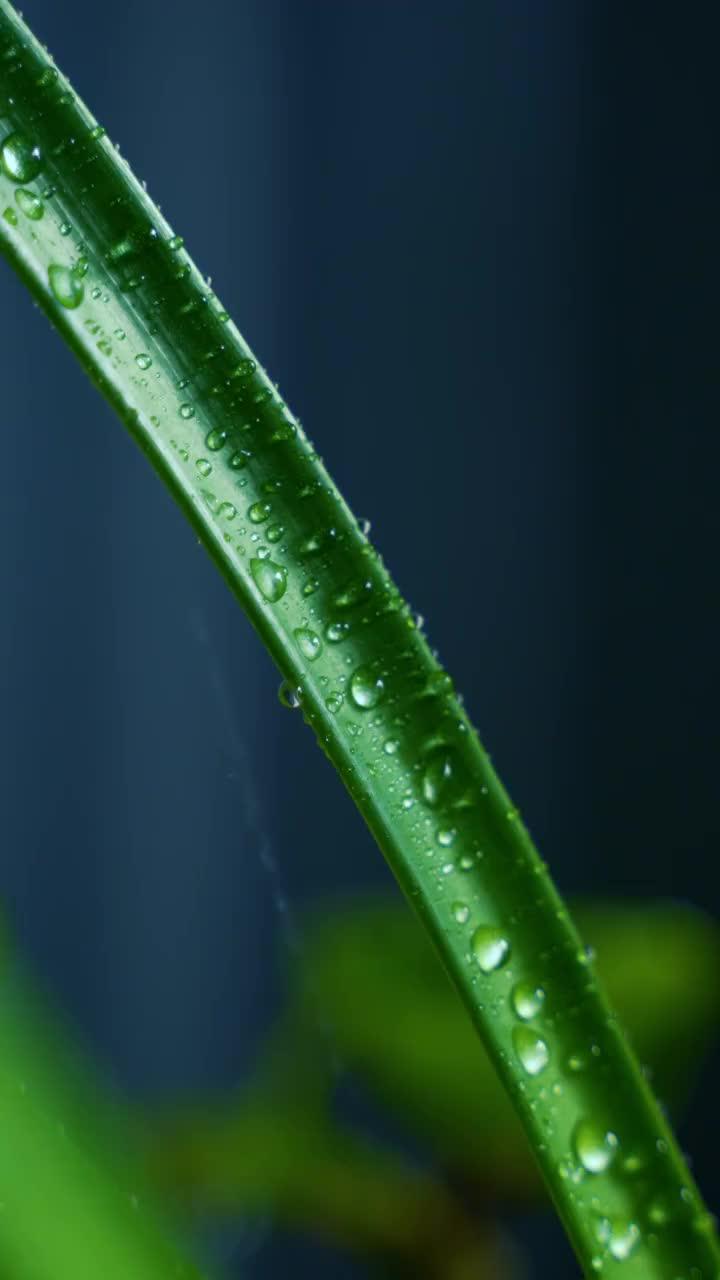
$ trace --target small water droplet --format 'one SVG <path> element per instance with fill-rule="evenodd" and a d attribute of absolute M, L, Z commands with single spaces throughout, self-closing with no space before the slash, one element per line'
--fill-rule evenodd
<path fill-rule="evenodd" d="M 550 1055 L 547 1044 L 531 1027 L 524 1025 L 518 1025 L 513 1029 L 512 1038 L 515 1050 L 526 1073 L 532 1076 L 540 1074 L 548 1064 Z"/>
<path fill-rule="evenodd" d="M 383 679 L 375 675 L 371 667 L 364 665 L 357 668 L 350 679 L 350 693 L 353 701 L 357 707 L 364 709 L 371 709 L 378 705 L 384 696 L 385 688 Z"/>
<path fill-rule="evenodd" d="M 345 621 L 340 622 L 334 622 L 327 625 L 325 632 L 325 636 L 329 643 L 334 644 L 341 642 L 350 632 L 350 624 Z"/>
<path fill-rule="evenodd" d="M 196 467 L 198 471 L 203 478 L 207 478 L 212 472 L 212 464 L 206 458 L 199 458 L 196 462 Z"/>
<path fill-rule="evenodd" d="M 435 836 L 437 844 L 444 848 L 450 847 L 454 843 L 457 833 L 454 828 L 441 827 L 437 831 Z"/>
<path fill-rule="evenodd" d="M 195 408 L 191 403 L 185 402 L 179 406 L 179 411 L 181 418 L 188 420 L 195 416 Z"/>
<path fill-rule="evenodd" d="M 68 236 L 72 231 L 72 226 L 68 221 L 64 221 L 59 224 L 59 233 L 64 237 Z"/>
<path fill-rule="evenodd" d="M 326 707 L 332 714 L 336 714 L 342 706 L 344 700 L 341 694 L 331 694 L 326 698 L 325 703 Z"/>
<path fill-rule="evenodd" d="M 463 925 L 467 923 L 470 915 L 470 910 L 467 904 L 461 901 L 457 901 L 452 904 L 452 913 L 455 920 L 458 924 Z"/>
<path fill-rule="evenodd" d="M 578 1121 L 573 1136 L 573 1144 L 578 1159 L 588 1173 L 603 1173 L 610 1165 L 616 1156 L 619 1145 L 616 1135 L 591 1118 Z"/>
<path fill-rule="evenodd" d="M 297 709 L 300 705 L 300 700 L 297 689 L 288 681 L 283 681 L 280 685 L 278 691 L 278 697 L 281 704 L 290 709 Z"/>
<path fill-rule="evenodd" d="M 512 999 L 513 1007 L 517 1016 L 525 1020 L 529 1020 L 536 1016 L 542 1007 L 545 999 L 545 993 L 543 989 L 530 983 L 523 982 L 516 985 L 512 993 Z"/>
<path fill-rule="evenodd" d="M 39 148 L 30 141 L 21 132 L 14 132 L 6 137 L 0 147 L 0 165 L 7 176 L 16 182 L 27 183 L 37 176 L 42 166 L 42 160 Z"/>
<path fill-rule="evenodd" d="M 23 188 L 19 188 L 15 193 L 15 200 L 21 210 L 25 216 L 34 221 L 40 220 L 43 216 L 44 212 L 44 205 L 42 200 L 32 192 Z"/>
<path fill-rule="evenodd" d="M 84 295 L 84 287 L 82 281 L 72 269 L 58 264 L 51 264 L 48 269 L 48 277 L 51 290 L 57 301 L 67 309 L 75 309 L 82 303 Z"/>
<path fill-rule="evenodd" d="M 106 130 L 102 125 L 97 124 L 91 128 L 89 132 L 92 139 L 96 140 L 101 138 L 105 136 Z"/>
<path fill-rule="evenodd" d="M 471 943 L 471 948 L 474 959 L 483 973 L 489 974 L 495 971 L 505 964 L 510 954 L 510 947 L 508 941 L 496 926 L 484 925 L 476 929 L 472 936 Z"/>
<path fill-rule="evenodd" d="M 265 535 L 269 542 L 274 543 L 278 542 L 283 537 L 284 529 L 282 525 L 273 523 L 266 528 Z"/>
<path fill-rule="evenodd" d="M 182 236 L 178 235 L 173 235 L 168 242 L 169 248 L 173 251 L 178 251 L 184 246 L 184 240 Z"/>
<path fill-rule="evenodd" d="M 299 648 L 304 657 L 311 662 L 316 660 L 322 651 L 322 642 L 318 634 L 309 628 L 296 628 L 293 633 Z"/>
<path fill-rule="evenodd" d="M 267 557 L 257 557 L 250 560 L 250 569 L 254 580 L 263 597 L 272 604 L 279 601 L 285 593 L 287 585 L 287 570 Z"/>
<path fill-rule="evenodd" d="M 383 747 L 384 753 L 391 756 L 396 754 L 399 747 L 399 743 L 397 739 L 390 738 L 385 741 Z"/>
<path fill-rule="evenodd" d="M 235 470 L 241 470 L 245 468 L 250 460 L 251 454 L 246 450 L 241 449 L 234 452 L 231 456 L 229 462 L 230 467 Z M 221 445 L 217 447 L 223 447 Z"/>
<path fill-rule="evenodd" d="M 140 353 L 135 356 L 135 362 L 141 370 L 148 370 L 152 365 L 152 358 L 146 353 Z"/>

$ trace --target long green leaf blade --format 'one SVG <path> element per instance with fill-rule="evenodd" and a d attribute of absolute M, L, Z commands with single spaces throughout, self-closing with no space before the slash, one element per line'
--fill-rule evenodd
<path fill-rule="evenodd" d="M 125 423 L 190 520 L 300 701 L 306 719 L 356 801 L 400 882 L 431 934 L 519 1114 L 587 1275 L 619 1263 L 628 1280 L 717 1274 L 720 1254 L 713 1229 L 677 1146 L 605 1001 L 573 924 L 451 687 L 379 558 L 336 490 L 309 442 L 174 234 L 106 137 L 6 0 L 0 0 L 0 236 L 5 254 Z M 529 1019 L 519 992 L 541 988 L 544 999 Z"/>

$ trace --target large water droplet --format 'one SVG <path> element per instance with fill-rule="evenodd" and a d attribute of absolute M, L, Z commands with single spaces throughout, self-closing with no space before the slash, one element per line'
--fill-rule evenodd
<path fill-rule="evenodd" d="M 274 603 L 280 600 L 285 593 L 287 585 L 287 569 L 268 558 L 258 558 L 250 560 L 250 569 L 254 580 L 263 597 L 269 602 Z"/>
<path fill-rule="evenodd" d="M 72 269 L 58 264 L 51 264 L 48 269 L 48 277 L 51 290 L 57 301 L 67 309 L 76 309 L 81 303 L 84 296 L 84 287 L 82 281 Z"/>
<path fill-rule="evenodd" d="M 270 517 L 272 510 L 271 506 L 268 502 L 256 501 L 248 508 L 248 516 L 251 522 L 258 524 L 266 520 Z"/>
<path fill-rule="evenodd" d="M 512 999 L 513 1007 L 517 1016 L 526 1021 L 536 1016 L 542 1007 L 545 999 L 545 993 L 541 987 L 534 986 L 530 983 L 523 982 L 516 985 L 512 993 Z"/>
<path fill-rule="evenodd" d="M 573 1135 L 573 1143 L 577 1157 L 584 1168 L 591 1173 L 600 1173 L 605 1171 L 615 1158 L 619 1145 L 616 1135 L 593 1119 L 585 1119 L 578 1122 Z"/>
<path fill-rule="evenodd" d="M 433 748 L 427 755 L 422 765 L 421 784 L 422 798 L 429 807 L 434 808 L 450 802 L 458 796 L 460 789 L 456 756 L 452 749 L 446 745 L 442 744 Z"/>
<path fill-rule="evenodd" d="M 205 439 L 205 444 L 210 451 L 218 451 L 223 448 L 226 438 L 226 432 L 219 428 L 213 428 L 208 433 Z"/>
<path fill-rule="evenodd" d="M 21 210 L 25 216 L 34 221 L 40 220 L 43 216 L 44 210 L 44 205 L 42 200 L 32 192 L 20 187 L 15 194 L 15 200 Z"/>
<path fill-rule="evenodd" d="M 526 1073 L 532 1076 L 540 1074 L 545 1068 L 549 1061 L 549 1051 L 546 1042 L 531 1028 L 525 1025 L 520 1025 L 513 1028 L 512 1039 L 515 1050 Z"/>
<path fill-rule="evenodd" d="M 15 132 L 6 137 L 0 148 L 0 165 L 8 177 L 17 182 L 29 182 L 38 174 L 42 166 L 42 160 L 40 150 L 21 133 Z"/>
<path fill-rule="evenodd" d="M 476 929 L 472 936 L 471 943 L 471 949 L 475 960 L 482 972 L 490 973 L 500 968 L 509 959 L 510 949 L 509 943 L 497 926 L 485 925 Z"/>
<path fill-rule="evenodd" d="M 322 642 L 319 636 L 312 629 L 306 628 L 296 628 L 293 633 L 299 648 L 304 657 L 309 661 L 313 661 L 317 659 L 322 651 Z"/>
<path fill-rule="evenodd" d="M 372 709 L 383 699 L 385 690 L 384 683 L 381 677 L 375 675 L 371 668 L 366 665 L 356 669 L 350 680 L 350 693 L 353 701 L 357 707 L 364 709 Z"/>

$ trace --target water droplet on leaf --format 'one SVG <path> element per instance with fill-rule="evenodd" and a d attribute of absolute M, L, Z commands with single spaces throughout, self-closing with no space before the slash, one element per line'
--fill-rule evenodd
<path fill-rule="evenodd" d="M 287 570 L 267 557 L 263 558 L 257 557 L 250 560 L 250 569 L 254 580 L 263 597 L 272 604 L 279 601 L 285 593 L 287 585 Z"/>
<path fill-rule="evenodd" d="M 357 707 L 364 709 L 371 709 L 378 705 L 384 696 L 385 690 L 384 682 L 381 677 L 375 675 L 369 666 L 365 665 L 356 669 L 350 680 L 350 693 L 353 701 Z"/>
<path fill-rule="evenodd" d="M 84 286 L 77 274 L 69 267 L 53 264 L 48 267 L 48 275 L 51 291 L 58 302 L 67 309 L 75 309 L 82 303 L 84 295 Z"/>
<path fill-rule="evenodd" d="M 540 1010 L 545 1000 L 545 993 L 541 987 L 536 987 L 529 983 L 518 983 L 512 993 L 512 999 L 513 1007 L 517 1016 L 525 1020 L 535 1017 Z"/>
<path fill-rule="evenodd" d="M 322 642 L 319 636 L 312 630 L 308 628 L 296 628 L 293 633 L 299 648 L 304 657 L 309 661 L 313 661 L 317 659 L 322 651 Z"/>
<path fill-rule="evenodd" d="M 5 138 L 0 148 L 0 164 L 6 175 L 16 182 L 29 182 L 38 174 L 42 166 L 42 160 L 39 148 L 31 142 L 21 132 L 14 132 Z"/>
<path fill-rule="evenodd" d="M 520 1025 L 513 1028 L 512 1039 L 515 1050 L 526 1073 L 532 1076 L 540 1074 L 545 1068 L 549 1061 L 549 1051 L 546 1042 L 531 1028 L 525 1025 Z"/>
<path fill-rule="evenodd" d="M 508 941 L 497 927 L 488 925 L 477 928 L 472 936 L 471 943 L 472 954 L 481 971 L 488 974 L 495 971 L 505 964 L 509 957 L 510 949 Z"/>
<path fill-rule="evenodd" d="M 19 188 L 15 194 L 15 200 L 21 210 L 25 216 L 34 221 L 40 220 L 43 216 L 44 210 L 44 205 L 42 200 L 38 196 L 23 188 Z"/>
<path fill-rule="evenodd" d="M 619 1145 L 616 1135 L 605 1128 L 595 1120 L 584 1119 L 578 1122 L 573 1135 L 573 1143 L 577 1157 L 584 1168 L 591 1173 L 601 1173 L 607 1169 L 615 1158 Z"/>

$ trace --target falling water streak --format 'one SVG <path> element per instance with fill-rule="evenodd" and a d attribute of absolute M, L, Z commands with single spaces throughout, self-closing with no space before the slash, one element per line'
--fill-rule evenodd
<path fill-rule="evenodd" d="M 212 695 L 217 707 L 236 768 L 229 776 L 238 783 L 243 811 L 251 836 L 256 843 L 257 856 L 270 888 L 272 902 L 280 921 L 280 936 L 286 950 L 293 960 L 294 968 L 305 961 L 304 937 L 288 898 L 287 889 L 280 865 L 272 850 L 271 840 L 262 819 L 258 789 L 255 783 L 251 758 L 241 731 L 229 681 L 205 618 L 199 611 L 194 611 L 191 620 L 191 628 L 196 643 L 203 653 L 201 669 L 207 673 Z M 336 1038 L 331 1024 L 323 1014 L 322 1003 L 312 976 L 312 969 L 308 967 L 307 989 L 317 1031 L 333 1077 L 337 1079 L 345 1073 L 345 1065 L 339 1052 Z"/>

